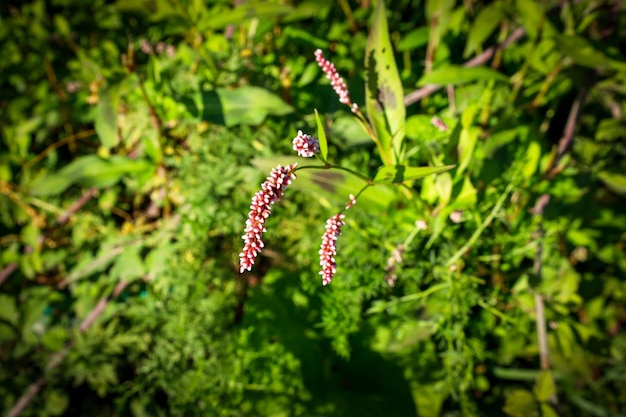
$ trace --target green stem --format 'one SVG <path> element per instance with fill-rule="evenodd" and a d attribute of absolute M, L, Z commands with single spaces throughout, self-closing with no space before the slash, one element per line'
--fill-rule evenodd
<path fill-rule="evenodd" d="M 489 215 L 485 220 L 476 230 L 470 238 L 448 261 L 444 266 L 449 267 L 456 263 L 470 247 L 474 245 L 482 233 L 491 223 L 502 207 L 508 195 L 511 191 L 513 187 L 513 183 L 509 183 L 504 192 L 497 203 L 494 207 Z"/>

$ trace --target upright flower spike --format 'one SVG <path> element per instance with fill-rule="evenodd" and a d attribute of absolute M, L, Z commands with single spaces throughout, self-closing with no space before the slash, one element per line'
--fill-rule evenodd
<path fill-rule="evenodd" d="M 322 238 L 322 243 L 319 251 L 322 280 L 323 285 L 326 285 L 330 283 L 336 272 L 336 264 L 335 257 L 337 253 L 337 247 L 336 242 L 341 233 L 341 229 L 345 224 L 344 215 L 339 213 L 327 220 L 324 234 Z M 350 194 L 350 200 L 344 209 L 348 209 L 356 204 L 356 199 L 354 195 Z"/>
<path fill-rule="evenodd" d="M 319 141 L 311 136 L 312 135 L 305 134 L 300 130 L 298 130 L 298 134 L 293 140 L 293 149 L 297 152 L 299 156 L 303 157 L 308 158 L 312 157 L 319 152 L 320 148 L 319 145 Z"/>
<path fill-rule="evenodd" d="M 322 244 L 319 252 L 320 256 L 320 262 L 321 268 L 320 275 L 322 275 L 322 284 L 326 285 L 330 283 L 336 271 L 336 265 L 335 256 L 337 252 L 336 242 L 341 232 L 341 227 L 346 224 L 343 219 L 346 217 L 342 214 L 337 214 L 327 220 L 325 233 L 322 238 Z"/>
<path fill-rule="evenodd" d="M 240 273 L 246 271 L 250 271 L 257 255 L 259 254 L 264 246 L 262 235 L 266 230 L 265 225 L 266 219 L 271 215 L 271 206 L 282 197 L 286 188 L 296 177 L 294 172 L 297 166 L 297 163 L 284 167 L 280 165 L 273 169 L 270 174 L 262 185 L 260 190 L 253 196 L 248 217 L 242 238 L 244 241 L 244 246 L 242 251 L 239 255 L 240 259 Z"/>
<path fill-rule="evenodd" d="M 348 105 L 353 113 L 357 113 L 359 110 L 358 104 L 352 102 L 350 98 L 347 86 L 342 77 L 340 77 L 333 63 L 329 61 L 324 57 L 321 49 L 317 49 L 315 52 L 315 57 L 318 64 L 331 82 L 331 85 L 339 97 L 339 101 L 343 104 Z"/>

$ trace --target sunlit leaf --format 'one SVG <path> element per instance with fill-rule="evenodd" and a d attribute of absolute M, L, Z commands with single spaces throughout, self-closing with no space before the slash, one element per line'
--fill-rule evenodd
<path fill-rule="evenodd" d="M 283 116 L 293 112 L 293 108 L 276 95 L 262 88 L 250 86 L 246 86 L 234 90 L 218 89 L 214 91 L 208 92 L 203 95 L 204 107 L 203 117 L 205 120 L 223 124 L 229 127 L 242 124 L 255 126 L 260 124 L 266 119 L 268 115 L 279 116 Z"/>
<path fill-rule="evenodd" d="M 429 29 L 427 26 L 423 26 L 412 31 L 407 34 L 402 38 L 398 44 L 398 51 L 402 52 L 406 51 L 410 51 L 424 46 L 428 43 L 429 33 Z"/>
<path fill-rule="evenodd" d="M 535 40 L 541 33 L 544 37 L 548 37 L 558 33 L 549 20 L 545 16 L 545 3 L 534 1 L 536 0 L 516 0 L 515 3 L 516 7 L 515 12 L 523 24 L 530 38 Z"/>
<path fill-rule="evenodd" d="M 610 172 L 606 171 L 603 171 L 598 174 L 598 176 L 607 186 L 609 188 L 616 193 L 623 195 L 626 195 L 626 175 L 619 173 Z"/>
<path fill-rule="evenodd" d="M 373 125 L 385 155 L 382 155 L 385 164 L 393 164 L 402 159 L 402 145 L 405 134 L 405 124 L 406 112 L 404 104 L 404 95 L 400 76 L 395 61 L 392 46 L 389 36 L 384 1 L 378 1 L 367 41 L 365 62 L 367 78 L 366 83 L 366 100 L 367 116 Z"/>
<path fill-rule="evenodd" d="M 88 187 L 105 187 L 114 184 L 126 176 L 141 176 L 148 175 L 156 169 L 152 164 L 145 160 L 139 159 L 132 159 L 121 156 L 113 156 L 107 160 L 101 158 L 95 155 L 88 155 L 77 158 L 71 163 L 56 173 L 50 173 L 40 178 L 33 183 L 30 188 L 30 194 L 42 196 L 58 194 L 62 192 L 70 186 L 76 184 Z"/>
<path fill-rule="evenodd" d="M 456 174 L 457 176 L 464 172 L 468 166 L 472 158 L 475 147 L 480 133 L 480 129 L 475 127 L 469 127 L 461 130 L 459 141 L 457 148 L 459 156 L 459 168 Z"/>
<path fill-rule="evenodd" d="M 94 121 L 95 129 L 102 145 L 108 148 L 112 148 L 118 144 L 117 129 L 117 108 L 118 88 L 110 87 L 111 88 L 102 89 L 100 92 Z"/>
<path fill-rule="evenodd" d="M 520 417 L 539 416 L 539 407 L 533 395 L 528 391 L 520 389 L 515 389 L 510 392 L 506 398 L 506 402 L 502 410 L 510 417 Z"/>
<path fill-rule="evenodd" d="M 552 372 L 548 371 L 541 371 L 538 376 L 535 384 L 534 391 L 536 398 L 540 401 L 547 401 L 551 396 L 555 394 L 555 386 L 553 377 Z"/>
<path fill-rule="evenodd" d="M 505 75 L 493 69 L 485 67 L 475 67 L 471 68 L 453 65 L 434 70 L 430 73 L 425 75 L 419 80 L 418 85 L 422 86 L 430 84 L 445 85 L 456 85 L 474 81 L 489 81 L 493 80 L 498 81 L 508 82 L 509 78 Z"/>
<path fill-rule="evenodd" d="M 476 18 L 472 24 L 467 40 L 464 53 L 464 57 L 468 57 L 475 52 L 478 51 L 481 46 L 501 23 L 505 16 L 503 9 L 504 7 L 504 2 L 496 2 L 487 5 L 481 9 Z"/>
<path fill-rule="evenodd" d="M 396 165 L 394 166 L 385 166 L 379 169 L 374 180 L 377 183 L 404 183 L 402 182 L 418 179 L 430 175 L 446 171 L 454 168 L 454 165 L 431 167 L 416 167 L 400 165 Z"/>
<path fill-rule="evenodd" d="M 327 140 L 324 127 L 318 112 L 317 109 L 314 109 L 317 128 L 317 134 L 319 142 L 319 146 L 320 150 L 319 156 L 322 161 L 327 161 L 328 147 Z"/>
<path fill-rule="evenodd" d="M 211 13 L 209 19 L 201 23 L 201 30 L 212 29 L 221 29 L 232 24 L 240 24 L 248 21 L 252 19 L 270 19 L 274 17 L 286 14 L 294 10 L 289 5 L 260 2 L 252 2 L 250 3 L 243 3 L 231 10 L 223 10 L 218 13 Z"/>

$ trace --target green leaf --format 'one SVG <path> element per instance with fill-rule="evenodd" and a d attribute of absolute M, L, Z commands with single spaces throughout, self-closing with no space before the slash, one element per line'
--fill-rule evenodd
<path fill-rule="evenodd" d="M 552 405 L 548 403 L 541 403 L 540 405 L 541 413 L 541 417 L 559 417 L 559 414 L 557 413 Z"/>
<path fill-rule="evenodd" d="M 379 169 L 374 180 L 375 183 L 403 183 L 403 182 L 417 179 L 452 169 L 455 165 L 432 167 L 416 167 L 400 165 L 396 165 L 394 166 L 385 166 Z"/>
<path fill-rule="evenodd" d="M 475 147 L 480 133 L 480 129 L 475 127 L 470 127 L 468 128 L 463 128 L 461 131 L 458 145 L 457 149 L 459 156 L 459 168 L 456 173 L 457 177 L 463 173 L 469 164 L 472 158 Z"/>
<path fill-rule="evenodd" d="M 220 89 L 203 94 L 204 106 L 203 117 L 205 120 L 223 124 L 229 127 L 237 125 L 249 125 L 256 126 L 261 124 L 265 120 L 268 115 L 282 116 L 293 112 L 293 108 L 277 96 L 262 88 L 250 86 L 246 86 L 234 90 Z"/>
<path fill-rule="evenodd" d="M 536 172 L 539 165 L 539 161 L 541 156 L 541 147 L 537 140 L 532 140 L 529 144 L 527 150 L 525 154 L 525 163 L 522 170 L 523 175 L 527 178 L 532 177 Z"/>
<path fill-rule="evenodd" d="M 514 417 L 538 417 L 540 416 L 537 402 L 532 394 L 528 391 L 520 389 L 515 389 L 507 396 L 505 405 L 502 410 L 509 416 Z"/>
<path fill-rule="evenodd" d="M 552 372 L 548 371 L 542 370 L 539 374 L 537 378 L 534 390 L 535 395 L 538 400 L 543 402 L 547 401 L 551 396 L 555 394 L 555 386 L 553 377 Z"/>
<path fill-rule="evenodd" d="M 366 45 L 365 65 L 366 69 L 366 106 L 369 119 L 373 126 L 384 153 L 382 157 L 385 165 L 392 165 L 402 160 L 402 145 L 405 134 L 405 122 L 406 114 L 402 84 L 393 53 L 388 31 L 384 1 L 379 1 L 376 8 Z"/>
<path fill-rule="evenodd" d="M 505 16 L 503 9 L 504 4 L 501 2 L 494 2 L 496 3 L 489 4 L 482 8 L 476 17 L 469 32 L 468 37 L 463 56 L 466 58 L 479 50 L 482 45 L 493 32 L 498 27 Z"/>
<path fill-rule="evenodd" d="M 466 175 L 461 190 L 458 195 L 454 200 L 453 205 L 454 209 L 458 210 L 462 210 L 467 209 L 474 207 L 477 201 L 477 191 L 472 183 L 469 175 Z"/>
<path fill-rule="evenodd" d="M 398 44 L 398 51 L 401 52 L 410 51 L 424 46 L 428 43 L 429 33 L 429 27 L 423 26 L 410 32 L 402 38 Z"/>
<path fill-rule="evenodd" d="M 114 4 L 115 9 L 123 12 L 127 11 L 144 13 L 152 21 L 156 21 L 168 19 L 170 24 L 174 17 L 181 17 L 180 10 L 179 8 L 174 6 L 169 0 L 119 0 Z"/>
<path fill-rule="evenodd" d="M 542 33 L 544 37 L 551 36 L 557 33 L 555 28 L 545 16 L 545 3 L 534 1 L 536 0 L 516 0 L 515 4 L 516 6 L 515 12 L 523 24 L 530 38 L 534 40 Z"/>
<path fill-rule="evenodd" d="M 143 136 L 143 142 L 145 149 L 146 154 L 154 163 L 159 164 L 162 159 L 162 151 L 160 142 L 159 137 L 159 132 L 155 129 L 148 129 Z"/>
<path fill-rule="evenodd" d="M 33 223 L 35 222 L 31 222 L 22 228 L 21 233 L 21 238 L 24 243 L 32 247 L 32 248 L 36 248 L 40 247 L 39 239 L 41 235 L 41 230 Z"/>
<path fill-rule="evenodd" d="M 199 29 L 202 31 L 208 29 L 221 29 L 232 24 L 239 24 L 247 22 L 253 19 L 259 19 L 264 20 L 289 13 L 293 11 L 293 7 L 286 5 L 261 2 L 252 2 L 250 3 L 245 3 L 231 10 L 222 10 L 218 13 L 211 13 L 209 18 L 200 25 Z"/>
<path fill-rule="evenodd" d="M 141 277 L 145 272 L 144 264 L 139 253 L 142 247 L 141 245 L 132 245 L 125 247 L 122 253 L 117 259 L 110 272 L 110 276 L 116 279 L 128 281 Z"/>
<path fill-rule="evenodd" d="M 6 294 L 0 294 L 0 321 L 5 321 L 14 325 L 18 325 L 19 313 L 17 307 L 16 300 L 12 297 Z"/>
<path fill-rule="evenodd" d="M 622 120 L 610 118 L 601 120 L 597 127 L 595 137 L 596 141 L 614 141 L 619 138 L 625 139 L 626 135 L 626 124 Z"/>
<path fill-rule="evenodd" d="M 55 390 L 46 390 L 44 394 L 45 401 L 44 399 L 45 408 L 41 410 L 43 415 L 48 415 L 53 416 L 62 415 L 67 409 L 70 402 L 69 396 L 65 391 L 59 390 L 53 389 Z"/>
<path fill-rule="evenodd" d="M 435 180 L 435 187 L 439 198 L 440 204 L 442 207 L 447 205 L 450 201 L 453 185 L 451 174 L 445 171 L 442 175 L 438 175 Z"/>
<path fill-rule="evenodd" d="M 614 192 L 621 195 L 626 195 L 626 175 L 622 174 L 614 173 L 606 171 L 601 171 L 598 175 L 601 181 L 610 189 Z"/>
<path fill-rule="evenodd" d="M 490 68 L 484 67 L 477 67 L 471 68 L 453 65 L 433 70 L 432 72 L 423 76 L 418 82 L 418 86 L 423 86 L 431 84 L 442 85 L 456 85 L 469 82 L 478 81 L 489 81 L 493 80 L 497 81 L 510 82 L 507 76 Z"/>
<path fill-rule="evenodd" d="M 45 348 L 54 351 L 58 351 L 62 349 L 65 343 L 67 336 L 67 331 L 64 327 L 60 326 L 54 326 L 45 333 L 42 338 L 42 342 Z"/>
<path fill-rule="evenodd" d="M 117 145 L 119 141 L 117 135 L 117 110 L 118 88 L 114 87 L 111 87 L 100 90 L 94 123 L 96 132 L 102 145 L 109 149 Z"/>
<path fill-rule="evenodd" d="M 328 149 L 327 140 L 323 124 L 319 115 L 317 109 L 314 109 L 315 113 L 315 117 L 317 126 L 317 134 L 319 142 L 319 146 L 320 150 L 319 157 L 325 163 L 327 160 Z"/>
<path fill-rule="evenodd" d="M 142 175 L 152 173 L 155 169 L 154 165 L 145 160 L 137 159 L 132 159 L 125 157 L 116 155 L 107 160 L 101 158 L 95 155 L 87 155 L 75 159 L 72 163 L 62 169 L 57 173 L 48 174 L 34 181 L 30 188 L 30 193 L 33 195 L 43 196 L 59 194 L 73 184 L 77 184 L 88 187 L 106 187 L 114 184 L 124 177 L 130 175 Z"/>
<path fill-rule="evenodd" d="M 587 40 L 579 36 L 555 34 L 554 39 L 560 51 L 574 60 L 579 65 L 590 68 L 597 69 L 606 69 L 611 66 L 611 62 L 603 52 L 599 51 Z M 618 68 L 620 65 L 618 62 L 617 64 Z"/>
<path fill-rule="evenodd" d="M 351 113 L 344 112 L 336 115 L 333 119 L 331 130 L 333 137 L 341 141 L 341 143 L 348 147 L 357 146 L 369 145 L 372 143 L 372 139 L 364 130 L 362 124 L 360 124 L 358 119 L 354 117 Z"/>
<path fill-rule="evenodd" d="M 448 29 L 452 20 L 454 7 L 456 2 L 455 0 L 427 0 L 425 7 L 427 18 L 429 22 L 437 22 L 430 26 L 430 41 L 435 45 L 439 45 L 440 41 L 447 32 Z"/>

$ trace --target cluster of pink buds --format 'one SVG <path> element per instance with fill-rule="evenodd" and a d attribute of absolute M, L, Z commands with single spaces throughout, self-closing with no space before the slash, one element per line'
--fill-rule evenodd
<path fill-rule="evenodd" d="M 244 246 L 239 256 L 240 260 L 240 273 L 251 270 L 257 256 L 265 246 L 261 236 L 266 232 L 265 223 L 271 212 L 271 206 L 282 197 L 286 188 L 295 177 L 296 163 L 285 167 L 280 165 L 273 170 L 262 185 L 261 190 L 256 193 L 252 200 L 243 236 Z M 344 216 L 341 212 L 327 220 L 321 246 L 319 250 L 322 280 L 323 285 L 329 284 L 335 275 L 337 267 L 335 260 L 337 249 L 337 240 L 341 233 L 341 228 L 345 225 Z M 353 113 L 359 113 L 359 106 L 351 101 L 346 83 L 338 74 L 334 64 L 324 58 L 322 51 L 318 49 L 315 53 L 316 60 L 330 81 L 342 104 L 348 105 Z M 299 130 L 293 141 L 293 148 L 299 156 L 307 158 L 315 156 L 320 150 L 319 141 L 311 136 Z M 350 195 L 350 200 L 344 209 L 350 209 L 356 202 L 355 195 Z M 146 41 L 141 46 L 145 53 L 152 46 Z"/>
<path fill-rule="evenodd" d="M 246 271 L 250 271 L 257 255 L 259 254 L 264 246 L 262 235 L 266 230 L 265 225 L 266 219 L 271 215 L 271 206 L 282 197 L 286 188 L 295 177 L 297 163 L 284 167 L 280 165 L 272 170 L 270 174 L 262 185 L 260 190 L 255 194 L 252 200 L 243 236 L 244 244 L 243 251 L 239 254 L 240 260 L 240 273 Z"/>
<path fill-rule="evenodd" d="M 339 101 L 343 104 L 348 105 L 353 113 L 357 113 L 359 110 L 358 104 L 352 102 L 350 98 L 347 86 L 342 77 L 340 77 L 333 63 L 329 61 L 325 58 L 321 49 L 317 49 L 315 52 L 315 57 L 318 64 L 331 82 L 331 85 L 339 97 Z"/>
<path fill-rule="evenodd" d="M 335 258 L 337 251 L 337 240 L 341 233 L 341 228 L 345 223 L 343 214 L 338 213 L 327 220 L 324 234 L 322 238 L 322 243 L 319 251 L 322 280 L 322 284 L 325 285 L 329 284 L 332 280 L 336 272 L 337 265 L 336 264 Z M 350 197 L 350 201 L 346 206 L 346 210 L 356 204 L 356 199 L 351 193 Z"/>
<path fill-rule="evenodd" d="M 293 140 L 293 148 L 299 156 L 307 158 L 313 157 L 317 153 L 319 152 L 319 141 L 311 136 L 312 135 L 305 134 L 300 130 L 298 130 L 298 134 Z"/>
<path fill-rule="evenodd" d="M 161 54 L 165 53 L 170 58 L 174 56 L 176 52 L 175 45 L 166 44 L 165 42 L 161 41 L 155 44 L 155 46 L 146 39 L 141 39 L 139 43 L 140 50 L 145 54 L 148 55 L 152 54 L 154 52 Z"/>

